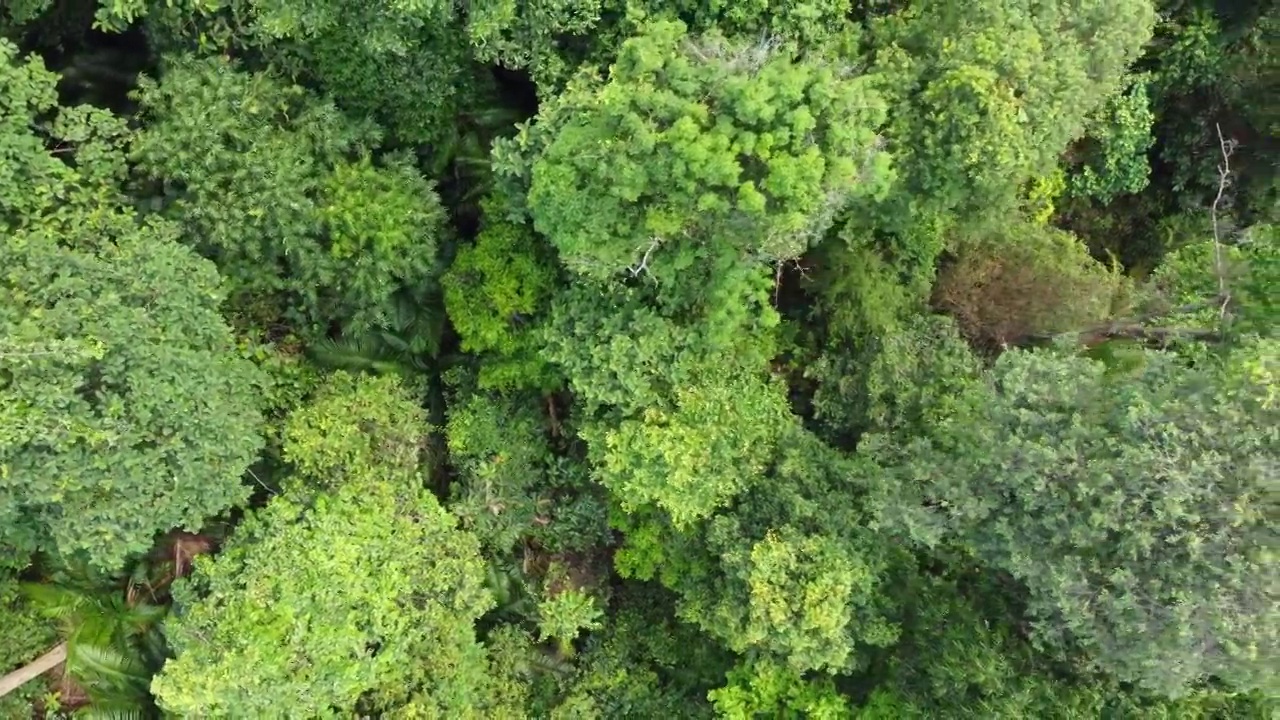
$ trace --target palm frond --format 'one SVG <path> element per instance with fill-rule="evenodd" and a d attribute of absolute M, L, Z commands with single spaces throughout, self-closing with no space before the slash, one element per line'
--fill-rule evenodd
<path fill-rule="evenodd" d="M 143 661 L 153 668 L 161 668 L 169 655 L 169 649 L 164 635 L 156 626 L 138 638 L 137 643 L 138 649 Z"/>
<path fill-rule="evenodd" d="M 67 637 L 69 643 L 90 646 L 113 646 L 121 636 L 121 617 L 119 613 L 112 612 L 104 608 L 94 608 L 98 611 L 85 612 L 78 616 L 76 624 Z"/>
<path fill-rule="evenodd" d="M 501 568 L 491 565 L 487 568 L 486 585 L 495 600 L 495 612 L 500 615 L 510 617 L 529 618 L 536 609 L 519 569 L 509 567 Z"/>
<path fill-rule="evenodd" d="M 379 333 L 379 337 L 385 348 L 394 353 L 399 354 L 408 354 L 410 351 L 410 346 L 408 342 L 394 334 L 390 332 L 383 331 Z"/>
<path fill-rule="evenodd" d="M 310 349 L 315 360 L 322 365 L 337 369 L 384 372 L 403 372 L 403 365 L 386 357 L 384 349 L 370 337 L 336 339 L 324 338 L 313 344 Z"/>
<path fill-rule="evenodd" d="M 149 685 L 151 674 L 139 658 L 113 647 L 71 641 L 68 645 L 68 670 L 73 677 L 90 689 L 91 695 L 94 688 L 127 690 L 144 692 Z"/>
<path fill-rule="evenodd" d="M 469 112 L 469 117 L 480 127 L 493 130 L 512 126 L 524 119 L 522 111 L 499 104 L 489 107 L 478 108 Z"/>
<path fill-rule="evenodd" d="M 164 605 L 154 605 L 147 603 L 138 603 L 125 609 L 120 618 L 126 635 L 135 635 L 144 633 L 163 619 L 168 614 L 168 607 Z"/>
<path fill-rule="evenodd" d="M 75 713 L 74 717 L 89 720 L 144 720 L 149 714 L 146 707 L 136 699 L 113 699 L 105 701 L 94 701 L 89 705 L 82 708 Z"/>
<path fill-rule="evenodd" d="M 530 653 L 529 662 L 529 668 L 532 674 L 549 674 L 561 676 L 566 676 L 572 673 L 574 668 L 572 662 L 565 658 L 559 657 L 552 653 L 536 650 Z"/>
<path fill-rule="evenodd" d="M 65 586 L 41 583 L 21 583 L 20 590 L 37 611 L 47 618 L 60 621 L 71 621 L 82 612 L 87 601 L 86 596 L 77 590 Z"/>

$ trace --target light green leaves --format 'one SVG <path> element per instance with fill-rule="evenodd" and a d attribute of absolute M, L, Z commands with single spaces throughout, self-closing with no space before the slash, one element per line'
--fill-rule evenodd
<path fill-rule="evenodd" d="M 334 488 L 343 483 L 363 478 L 367 472 L 393 473 L 408 478 L 418 471 L 423 438 L 427 430 L 418 403 L 391 378 L 362 378 L 339 372 L 330 377 L 308 402 L 289 416 L 284 433 L 284 456 L 305 488 Z"/>
<path fill-rule="evenodd" d="M 321 444 L 310 450 L 294 445 L 291 451 L 305 475 L 315 474 L 332 490 L 312 492 L 296 487 L 244 521 L 224 551 L 213 561 L 199 563 L 192 581 L 175 591 L 179 609 L 168 633 L 177 654 L 152 685 L 162 708 L 186 716 L 218 715 L 267 716 L 281 712 L 304 718 L 353 711 L 361 698 L 369 696 L 377 707 L 398 707 L 409 701 L 445 714 L 469 713 L 484 703 L 485 659 L 475 640 L 473 622 L 491 606 L 478 545 L 424 489 L 416 463 L 405 463 L 401 435 L 410 425 L 425 431 L 422 414 L 392 378 L 353 378 L 339 373 L 318 404 L 290 424 L 295 438 L 302 428 L 338 440 L 343 447 L 378 449 L 355 468 Z M 389 402 L 386 409 L 367 403 L 377 396 Z"/>
<path fill-rule="evenodd" d="M 855 608 L 873 594 L 877 582 L 869 567 L 846 545 L 833 537 L 804 536 L 789 527 L 780 532 L 771 530 L 747 552 L 743 551 L 725 560 L 744 577 L 748 590 L 749 604 L 740 637 L 735 640 L 736 649 L 767 648 L 799 672 L 819 668 L 838 671 L 849 666 L 851 658 L 851 644 L 839 641 L 853 628 Z M 897 635 L 889 626 L 880 626 L 876 645 L 890 645 Z"/>
<path fill-rule="evenodd" d="M 887 158 L 878 152 L 875 130 L 884 118 L 884 107 L 865 78 L 850 78 L 820 61 L 792 62 L 782 48 L 748 46 L 715 36 L 690 37 L 680 23 L 656 22 L 624 44 L 606 82 L 581 74 L 540 116 L 528 133 L 535 150 L 528 201 L 535 225 L 559 249 L 568 268 L 598 280 L 624 273 L 648 273 L 670 283 L 697 258 L 705 258 L 704 243 L 728 244 L 744 255 L 769 259 L 794 258 L 831 223 L 832 215 L 851 197 L 883 194 L 888 177 Z"/>
<path fill-rule="evenodd" d="M 593 596 L 589 595 L 580 589 L 569 588 L 541 599 L 538 606 L 538 620 L 539 632 L 543 640 L 555 640 L 562 655 L 572 655 L 572 642 L 584 631 L 599 630 L 602 626 L 602 613 Z"/>
<path fill-rule="evenodd" d="M 1070 179 L 1070 191 L 1077 196 L 1088 196 L 1105 203 L 1122 194 L 1140 192 L 1148 183 L 1151 168 L 1146 154 L 1155 142 L 1152 132 L 1154 117 L 1149 100 L 1148 79 L 1141 77 L 1131 79 L 1128 87 L 1110 97 L 1095 113 L 1089 134 L 1084 143 L 1085 162 Z"/>
<path fill-rule="evenodd" d="M 652 408 L 608 431 L 590 427 L 583 432 L 591 447 L 601 482 L 615 493 L 624 509 L 633 510 L 651 503 L 663 509 L 677 528 L 684 528 L 727 504 L 762 472 L 779 429 L 791 420 L 781 386 L 758 379 L 745 369 L 711 365 L 688 385 L 675 389 L 675 406 L 671 411 Z"/>
<path fill-rule="evenodd" d="M 553 293 L 556 273 L 531 231 L 524 227 L 494 219 L 488 222 L 472 245 L 461 248 L 442 280 L 445 304 L 450 320 L 460 336 L 462 349 L 484 357 L 478 381 L 483 388 L 544 389 L 555 385 L 556 376 L 539 355 L 540 344 L 536 329 Z"/>
<path fill-rule="evenodd" d="M 720 717 L 736 720 L 749 720 L 760 717 L 797 718 L 811 718 L 815 720 L 840 720 L 852 717 L 846 698 L 842 697 L 829 678 L 806 680 L 801 673 L 766 659 L 742 662 L 728 673 L 726 686 L 712 691 L 709 695 Z"/>

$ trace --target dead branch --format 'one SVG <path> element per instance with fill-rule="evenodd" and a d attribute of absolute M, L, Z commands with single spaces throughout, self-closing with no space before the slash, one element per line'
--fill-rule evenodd
<path fill-rule="evenodd" d="M 61 664 L 66 660 L 67 650 L 67 642 L 62 642 L 32 662 L 0 678 L 0 697 L 4 697 L 27 683 Z"/>
<path fill-rule="evenodd" d="M 1085 332 L 1079 335 L 1080 343 L 1087 347 L 1093 347 L 1107 340 L 1123 338 L 1147 342 L 1154 342 L 1163 345 L 1177 339 L 1205 341 L 1216 341 L 1224 339 L 1222 333 L 1216 330 L 1175 327 L 1154 327 L 1138 325 L 1134 326 L 1117 326 Z"/>
<path fill-rule="evenodd" d="M 1215 124 L 1222 160 L 1218 167 L 1219 182 L 1217 192 L 1211 207 L 1211 215 L 1214 250 L 1215 273 L 1218 283 L 1218 294 L 1221 301 L 1219 308 L 1219 318 L 1225 320 L 1231 296 L 1227 285 L 1219 218 L 1219 213 L 1227 189 L 1231 182 L 1231 174 L 1230 159 L 1237 146 L 1237 142 L 1224 138 L 1220 124 Z"/>
<path fill-rule="evenodd" d="M 1112 338 L 1127 338 L 1141 340 L 1158 340 L 1164 342 L 1176 338 L 1207 340 L 1221 339 L 1220 331 L 1188 327 L 1184 328 L 1171 326 L 1154 327 L 1147 324 L 1155 320 L 1193 313 L 1200 310 L 1224 305 L 1230 298 L 1215 297 L 1135 317 L 1115 320 L 1084 328 L 1055 333 L 1037 333 L 1026 336 L 1018 345 L 1025 345 L 1075 337 L 1081 344 L 1091 346 Z"/>
<path fill-rule="evenodd" d="M 633 278 L 641 273 L 647 271 L 647 266 L 653 252 L 661 243 L 661 238 L 653 238 L 644 253 L 639 263 L 627 269 Z M 638 251 L 643 246 L 637 247 Z"/>

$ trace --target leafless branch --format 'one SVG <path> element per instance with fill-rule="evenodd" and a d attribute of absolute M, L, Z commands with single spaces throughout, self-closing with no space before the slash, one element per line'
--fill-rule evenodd
<path fill-rule="evenodd" d="M 1219 317 L 1225 320 L 1227 309 L 1231 299 L 1226 280 L 1226 271 L 1224 263 L 1219 214 L 1227 189 L 1231 183 L 1231 174 L 1230 159 L 1237 146 L 1236 141 L 1226 139 L 1223 135 L 1220 124 L 1215 124 L 1222 160 L 1218 167 L 1219 183 L 1216 196 L 1211 207 L 1211 215 L 1214 249 L 1215 274 L 1217 278 L 1220 302 Z"/>
<path fill-rule="evenodd" d="M 273 496 L 277 495 L 277 492 L 263 482 L 255 473 L 252 468 L 248 468 L 247 471 L 250 476 L 264 489 Z"/>
<path fill-rule="evenodd" d="M 633 278 L 648 270 L 647 266 L 653 252 L 661 243 L 661 239 L 654 237 L 651 241 L 648 247 L 645 251 L 639 263 L 627 269 Z M 643 245 L 636 247 L 638 251 Z"/>
<path fill-rule="evenodd" d="M 1201 310 L 1220 306 L 1224 301 L 1224 297 L 1217 296 L 1172 308 L 1162 309 L 1143 315 L 1115 320 L 1088 327 L 1057 333 L 1038 333 L 1027 336 L 1024 341 L 1015 344 L 1033 343 L 1075 337 L 1082 344 L 1091 346 L 1107 339 L 1124 337 L 1133 339 L 1166 341 L 1175 338 L 1208 340 L 1220 338 L 1219 331 L 1189 327 L 1183 328 L 1170 326 L 1158 327 L 1147 325 L 1155 320 L 1194 313 Z"/>
<path fill-rule="evenodd" d="M 811 280 L 807 267 L 801 263 L 799 258 L 797 258 L 792 260 L 792 264 L 794 268 L 805 281 Z"/>
<path fill-rule="evenodd" d="M 1164 344 L 1176 339 L 1208 341 L 1219 341 L 1223 339 L 1222 333 L 1216 330 L 1178 327 L 1117 326 L 1081 334 L 1081 343 L 1086 346 L 1093 346 L 1106 340 L 1118 338 L 1125 338 Z"/>
<path fill-rule="evenodd" d="M 784 269 L 786 268 L 788 261 L 778 260 L 776 265 L 775 274 L 775 282 L 773 304 L 776 309 L 778 307 L 779 301 L 780 290 L 782 283 Z M 797 273 L 806 281 L 811 280 L 811 278 L 806 267 L 801 262 L 799 258 L 794 258 L 789 261 Z"/>

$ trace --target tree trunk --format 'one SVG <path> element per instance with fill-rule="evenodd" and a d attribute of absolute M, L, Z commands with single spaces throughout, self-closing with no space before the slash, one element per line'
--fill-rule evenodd
<path fill-rule="evenodd" d="M 67 642 L 62 642 L 43 655 L 27 665 L 0 678 L 0 697 L 3 697 L 30 681 L 61 664 L 66 660 L 67 650 Z"/>

